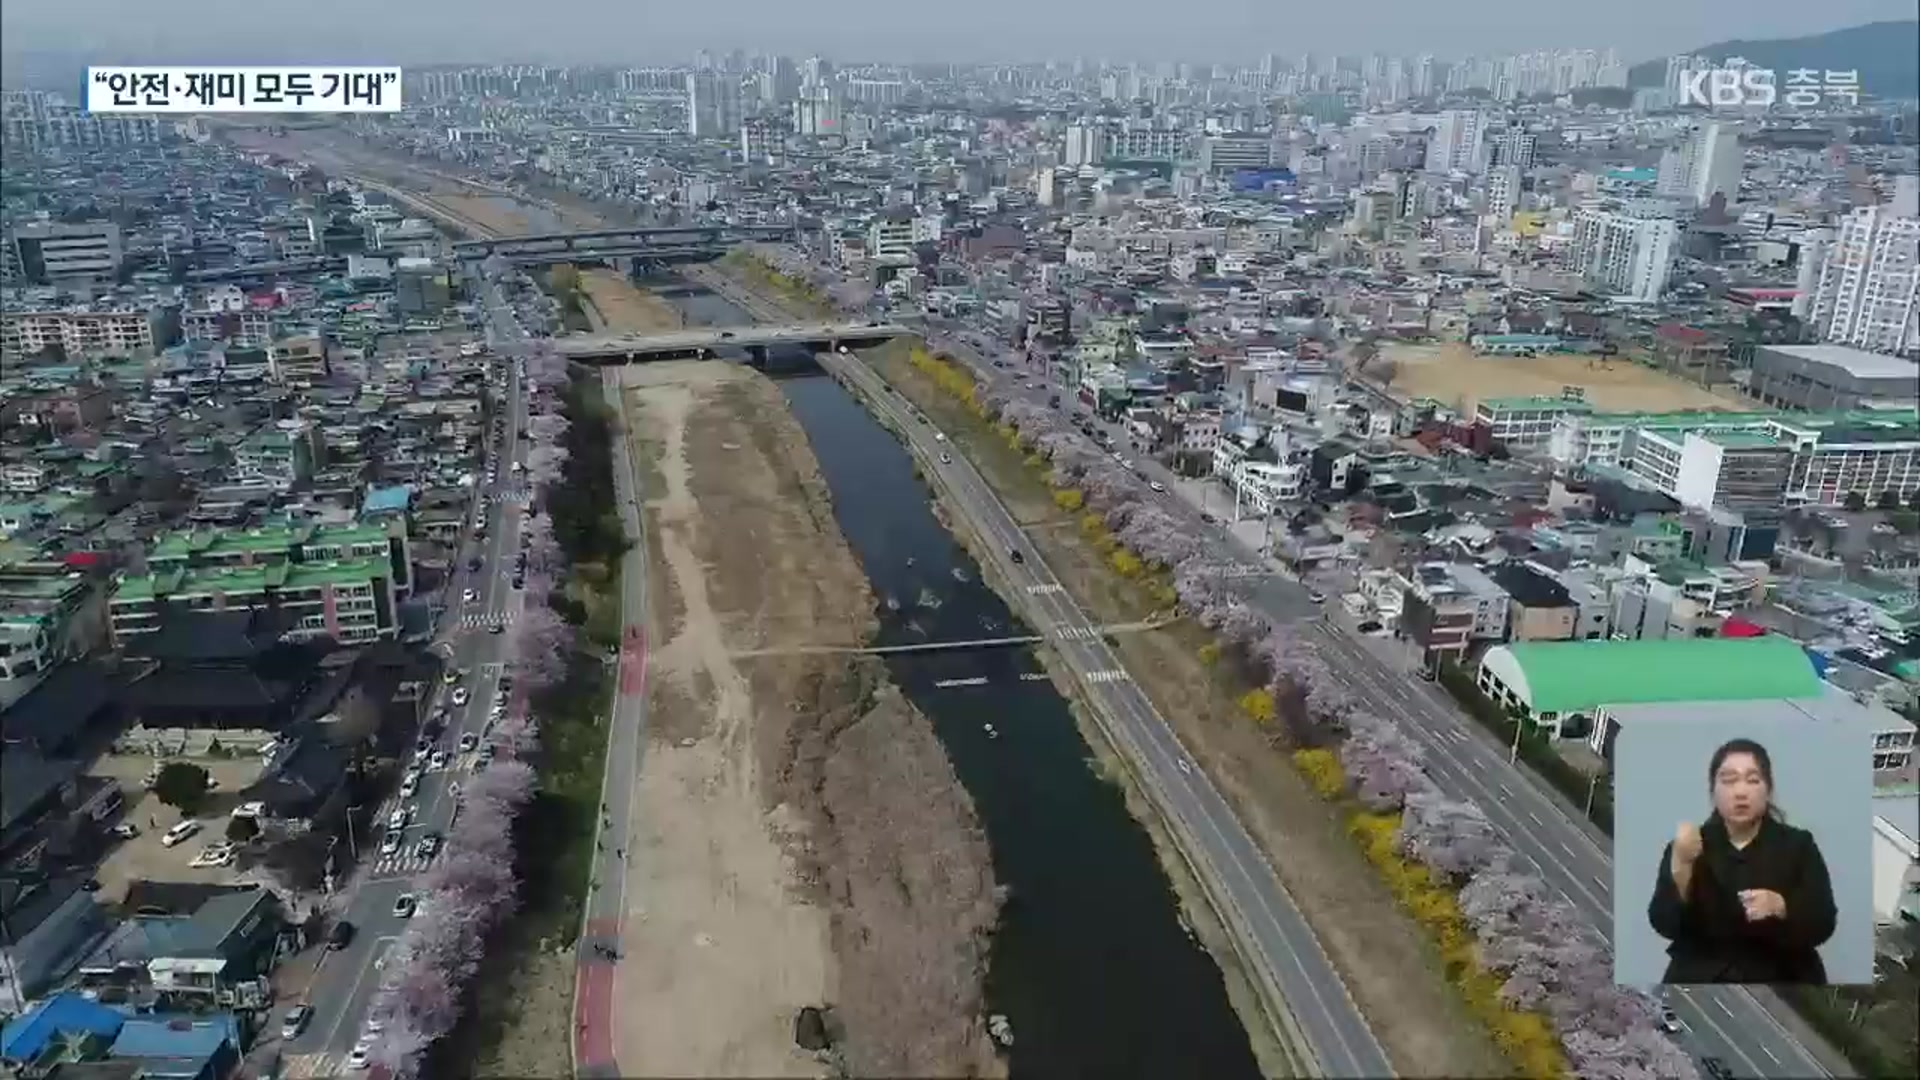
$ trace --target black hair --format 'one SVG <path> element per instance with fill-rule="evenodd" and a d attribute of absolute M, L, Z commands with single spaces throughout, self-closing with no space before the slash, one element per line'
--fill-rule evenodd
<path fill-rule="evenodd" d="M 1708 772 L 1709 790 L 1711 794 L 1719 771 L 1727 758 L 1734 754 L 1746 754 L 1754 760 L 1768 789 L 1767 816 L 1784 824 L 1786 816 L 1774 800 L 1775 784 L 1770 753 L 1763 745 L 1754 740 L 1746 738 L 1736 738 L 1723 743 L 1711 756 Z"/>

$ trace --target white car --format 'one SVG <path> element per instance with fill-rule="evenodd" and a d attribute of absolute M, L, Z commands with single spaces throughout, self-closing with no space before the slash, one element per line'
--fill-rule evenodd
<path fill-rule="evenodd" d="M 433 751 L 428 763 L 429 770 L 441 770 L 447 767 L 448 761 L 448 756 L 446 751 L 442 749 Z"/>
<path fill-rule="evenodd" d="M 395 900 L 392 910 L 393 917 L 403 919 L 412 917 L 418 906 L 416 898 L 411 894 L 403 894 Z"/>
<path fill-rule="evenodd" d="M 209 846 L 191 860 L 190 866 L 194 868 L 217 868 L 229 865 L 235 861 L 235 854 L 230 844 L 216 844 Z"/>
<path fill-rule="evenodd" d="M 371 1063 L 371 1040 L 362 1039 L 354 1045 L 347 1055 L 346 1062 L 347 1068 L 353 1070 L 363 1070 L 368 1068 Z"/>
<path fill-rule="evenodd" d="M 950 455 L 943 451 L 939 456 L 939 460 L 940 464 L 945 465 L 951 464 L 951 460 Z"/>
<path fill-rule="evenodd" d="M 408 775 L 403 780 L 399 790 L 402 798 L 412 798 L 417 794 L 419 786 L 419 777 L 412 775 Z"/>
<path fill-rule="evenodd" d="M 946 440 L 944 433 L 935 433 L 935 442 L 945 442 Z"/>
<path fill-rule="evenodd" d="M 402 840 L 402 834 L 398 831 L 389 831 L 383 835 L 380 847 L 380 854 L 393 854 L 399 851 Z"/>
<path fill-rule="evenodd" d="M 412 821 L 416 813 L 416 808 L 412 803 L 396 807 L 389 815 L 389 827 L 393 829 L 403 829 Z"/>
<path fill-rule="evenodd" d="M 1156 493 L 1164 493 L 1166 489 L 1165 485 L 1157 480 L 1150 483 L 1150 489 Z"/>
<path fill-rule="evenodd" d="M 455 690 L 452 695 L 452 703 L 457 707 L 466 705 L 470 698 L 470 693 L 466 688 L 462 687 Z"/>
<path fill-rule="evenodd" d="M 181 822 L 169 828 L 162 836 L 161 842 L 166 848 L 176 846 L 199 832 L 202 825 L 197 821 L 189 819 Z"/>
<path fill-rule="evenodd" d="M 472 588 L 466 588 L 462 594 L 462 600 L 466 603 L 472 603 L 478 600 L 478 594 L 476 589 Z"/>

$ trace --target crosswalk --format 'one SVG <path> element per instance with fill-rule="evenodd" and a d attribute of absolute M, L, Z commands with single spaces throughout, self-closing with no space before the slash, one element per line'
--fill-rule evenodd
<path fill-rule="evenodd" d="M 473 630 L 489 629 L 496 625 L 506 626 L 514 620 L 510 609 L 505 611 L 487 612 L 463 612 L 458 623 L 462 629 Z"/>
<path fill-rule="evenodd" d="M 1091 683 L 1113 683 L 1127 681 L 1129 677 L 1128 673 L 1123 670 L 1090 671 L 1085 678 Z"/>
<path fill-rule="evenodd" d="M 308 1080 L 339 1075 L 345 1070 L 345 1054 L 338 1052 L 319 1052 L 313 1053 L 284 1055 L 281 1059 L 280 1077 L 284 1080 Z"/>
<path fill-rule="evenodd" d="M 1057 583 L 1041 584 L 1027 586 L 1028 593 L 1034 595 L 1051 595 L 1061 593 L 1064 587 Z"/>
<path fill-rule="evenodd" d="M 500 489 L 488 492 L 485 500 L 492 505 L 505 505 L 509 504 L 524 507 L 528 506 L 532 503 L 534 494 L 530 487 L 515 487 L 517 488 Z"/>
<path fill-rule="evenodd" d="M 1089 626 L 1070 626 L 1055 629 L 1053 636 L 1060 640 L 1069 641 L 1092 641 L 1101 638 L 1101 633 L 1097 628 Z"/>
<path fill-rule="evenodd" d="M 370 866 L 369 871 L 372 875 L 382 877 L 411 875 L 423 871 L 432 861 L 422 857 L 412 850 L 404 848 L 398 852 L 377 856 Z"/>

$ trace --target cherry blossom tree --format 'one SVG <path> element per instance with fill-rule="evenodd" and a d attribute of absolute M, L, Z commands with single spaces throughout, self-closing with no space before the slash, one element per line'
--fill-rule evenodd
<path fill-rule="evenodd" d="M 544 443 L 532 447 L 527 454 L 527 474 L 532 483 L 542 486 L 555 484 L 561 481 L 569 453 L 562 444 Z"/>
<path fill-rule="evenodd" d="M 1436 791 L 1410 793 L 1403 807 L 1401 841 L 1406 852 L 1431 869 L 1458 882 L 1511 856 L 1511 852 L 1480 808 L 1471 802 L 1449 798 Z"/>
<path fill-rule="evenodd" d="M 1354 712 L 1347 717 L 1348 737 L 1340 746 L 1341 763 L 1360 802 L 1376 810 L 1398 809 L 1409 795 L 1431 790 L 1431 784 L 1421 766 L 1425 752 L 1394 724 L 1365 713 Z"/>
<path fill-rule="evenodd" d="M 564 678 L 573 639 L 573 630 L 545 602 L 529 603 L 509 627 L 509 654 L 516 669 L 524 673 L 530 681 L 539 686 L 553 685 Z M 529 596 L 543 598 L 551 592 L 554 582 L 544 571 L 537 571 L 530 565 L 526 591 Z"/>

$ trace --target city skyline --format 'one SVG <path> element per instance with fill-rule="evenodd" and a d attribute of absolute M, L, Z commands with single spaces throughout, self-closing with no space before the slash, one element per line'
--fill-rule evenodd
<path fill-rule="evenodd" d="M 1429 7 L 1397 0 L 1359 12 L 1341 8 L 1251 13 L 1223 0 L 1183 5 L 1175 21 L 1147 8 L 1130 17 L 1125 7 L 1040 9 L 994 0 L 972 7 L 970 25 L 928 25 L 868 0 L 831 0 L 804 8 L 751 0 L 720 10 L 614 5 L 606 0 L 569 0 L 541 5 L 447 4 L 434 0 L 400 6 L 348 0 L 326 7 L 188 0 L 158 22 L 150 5 L 104 0 L 81 11 L 49 0 L 15 0 L 0 17 L 9 64 L 71 55 L 93 62 L 290 62 L 610 64 L 662 62 L 708 49 L 893 58 L 903 62 L 1032 62 L 1051 58 L 1256 63 L 1263 54 L 1482 56 L 1582 48 L 1617 50 L 1630 63 L 1728 40 L 1799 36 L 1914 15 L 1906 0 L 1841 0 L 1816 7 L 1773 0 L 1672 5 L 1640 0 L 1561 12 L 1543 29 L 1537 7 L 1514 0 L 1476 0 L 1468 14 L 1435 27 L 1422 18 Z"/>

